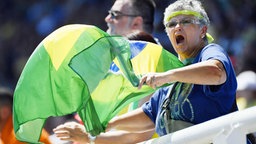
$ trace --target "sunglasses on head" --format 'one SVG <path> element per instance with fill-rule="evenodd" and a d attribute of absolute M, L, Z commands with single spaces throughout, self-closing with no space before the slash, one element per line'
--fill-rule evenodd
<path fill-rule="evenodd" d="M 131 17 L 136 17 L 139 15 L 125 14 L 119 11 L 109 10 L 108 12 L 111 17 L 111 19 L 117 19 L 124 16 Z"/>
<path fill-rule="evenodd" d="M 197 20 L 189 18 L 185 18 L 178 21 L 179 20 L 173 20 L 169 21 L 166 25 L 166 27 L 172 28 L 176 26 L 178 24 L 183 25 L 181 26 L 185 26 L 193 24 L 199 24 L 201 23 Z"/>

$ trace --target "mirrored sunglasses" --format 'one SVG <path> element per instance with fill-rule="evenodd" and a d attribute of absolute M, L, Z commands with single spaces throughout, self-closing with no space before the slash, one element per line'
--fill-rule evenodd
<path fill-rule="evenodd" d="M 200 24 L 199 20 L 194 19 L 190 19 L 186 18 L 188 19 L 183 19 L 179 21 L 172 20 L 167 23 L 166 26 L 167 27 L 172 28 L 176 26 L 178 24 L 183 26 L 187 26 L 193 24 Z"/>

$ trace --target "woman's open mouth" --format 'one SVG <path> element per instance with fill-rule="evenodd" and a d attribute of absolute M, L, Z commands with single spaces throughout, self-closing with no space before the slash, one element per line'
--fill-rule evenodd
<path fill-rule="evenodd" d="M 177 45 L 178 45 L 182 44 L 185 40 L 184 36 L 180 35 L 176 35 L 176 41 Z"/>

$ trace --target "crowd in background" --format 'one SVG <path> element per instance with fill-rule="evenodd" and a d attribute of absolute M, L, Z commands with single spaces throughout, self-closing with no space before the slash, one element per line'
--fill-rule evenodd
<path fill-rule="evenodd" d="M 104 19 L 113 3 L 113 0 L 36 0 L 38 1 L 30 0 L 23 1 L 15 0 L 9 0 L 7 1 L 0 1 L 0 86 L 6 86 L 11 88 L 15 88 L 16 83 L 25 64 L 31 54 L 38 44 L 49 34 L 59 27 L 69 24 L 88 24 L 97 26 L 103 30 L 108 29 Z M 241 66 L 243 62 L 240 61 L 245 48 L 250 53 L 255 53 L 255 45 L 256 41 L 254 37 L 256 36 L 256 0 L 224 0 L 203 0 L 211 22 L 209 33 L 214 37 L 216 42 L 223 46 L 229 54 L 236 70 L 237 74 L 243 70 Z M 163 47 L 173 53 L 173 49 L 165 32 L 163 22 L 162 23 L 164 9 L 174 0 L 155 0 L 157 9 L 156 9 L 154 25 L 155 27 L 154 36 L 158 38 Z M 255 61 L 256 57 L 249 62 Z"/>

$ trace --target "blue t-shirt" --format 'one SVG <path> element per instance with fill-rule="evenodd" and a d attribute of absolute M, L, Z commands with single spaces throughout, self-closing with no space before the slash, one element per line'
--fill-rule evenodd
<path fill-rule="evenodd" d="M 196 63 L 207 60 L 214 59 L 219 60 L 223 64 L 226 71 L 227 78 L 226 82 L 220 85 L 201 85 L 185 83 L 177 83 L 172 95 L 169 107 L 170 111 L 170 118 L 176 120 L 180 120 L 188 122 L 195 124 L 198 124 L 212 119 L 232 112 L 237 110 L 237 107 L 235 103 L 236 93 L 237 84 L 236 77 L 232 64 L 226 52 L 219 45 L 215 44 L 209 44 L 201 50 L 199 54 L 195 58 L 192 63 Z M 162 112 L 161 108 L 164 101 L 169 95 L 172 85 L 167 87 L 161 88 L 155 92 L 149 101 L 142 106 L 143 109 L 146 114 L 155 124 L 156 132 L 161 136 L 166 134 Z"/>

